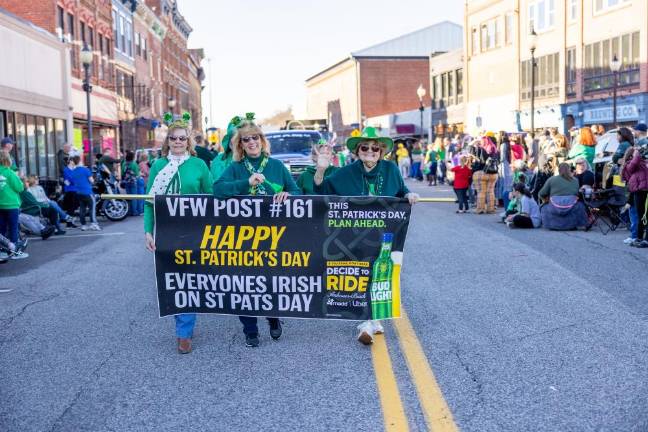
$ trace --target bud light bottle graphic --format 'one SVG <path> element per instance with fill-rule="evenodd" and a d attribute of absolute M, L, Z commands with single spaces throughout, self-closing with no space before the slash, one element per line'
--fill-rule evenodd
<path fill-rule="evenodd" d="M 375 260 L 372 271 L 372 281 L 370 290 L 371 302 L 372 319 L 376 320 L 390 318 L 392 317 L 392 280 L 393 262 L 391 258 L 391 252 L 393 237 L 393 233 L 384 233 L 379 257 Z"/>

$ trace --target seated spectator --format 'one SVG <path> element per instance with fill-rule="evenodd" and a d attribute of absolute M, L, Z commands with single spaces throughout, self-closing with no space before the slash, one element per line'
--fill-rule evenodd
<path fill-rule="evenodd" d="M 55 233 L 56 228 L 52 225 L 48 224 L 44 225 L 39 216 L 34 216 L 24 213 L 20 213 L 19 218 L 19 222 L 22 227 L 32 234 L 41 236 L 42 239 L 45 240 Z"/>
<path fill-rule="evenodd" d="M 27 178 L 27 180 L 29 186 L 27 189 L 34 197 L 39 203 L 47 205 L 52 208 L 58 213 L 60 221 L 66 222 L 68 226 L 75 226 L 74 222 L 72 217 L 67 214 L 58 204 L 57 202 L 48 198 L 43 188 L 39 184 L 39 178 L 36 176 L 31 176 Z"/>
<path fill-rule="evenodd" d="M 512 193 L 514 198 L 518 203 L 517 208 L 517 212 L 508 216 L 506 222 L 509 227 L 524 228 L 539 228 L 541 221 L 539 206 L 533 198 L 530 192 L 523 183 L 516 183 Z"/>
<path fill-rule="evenodd" d="M 579 185 L 579 189 L 586 185 L 593 188 L 595 181 L 595 176 L 591 169 L 589 164 L 584 157 L 578 157 L 575 162 L 575 176 L 578 181 Z"/>
<path fill-rule="evenodd" d="M 555 230 L 572 230 L 581 227 L 590 228 L 588 221 L 585 207 L 578 197 L 579 187 L 578 180 L 572 176 L 571 167 L 568 163 L 561 163 L 559 166 L 559 174 L 548 179 L 542 188 L 539 192 L 539 196 L 545 203 L 541 208 L 541 214 L 542 224 L 545 228 Z"/>
<path fill-rule="evenodd" d="M 530 187 L 532 195 L 536 201 L 539 201 L 539 197 L 538 195 L 540 191 L 545 184 L 547 180 L 553 176 L 555 169 L 553 159 L 550 158 L 545 162 L 539 170 L 535 173 L 531 179 L 530 183 Z"/>
<path fill-rule="evenodd" d="M 61 235 L 67 232 L 61 228 L 60 223 L 59 215 L 55 209 L 46 204 L 37 201 L 33 194 L 28 190 L 29 186 L 27 179 L 23 179 L 24 183 L 24 190 L 20 193 L 21 203 L 21 213 L 22 213 L 36 217 L 45 217 L 56 230 L 55 235 Z"/>

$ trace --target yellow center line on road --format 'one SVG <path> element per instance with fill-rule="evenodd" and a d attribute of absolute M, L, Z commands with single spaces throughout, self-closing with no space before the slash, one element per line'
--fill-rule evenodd
<path fill-rule="evenodd" d="M 388 350 L 385 337 L 382 335 L 376 335 L 371 350 L 374 369 L 383 414 L 383 418 L 386 432 L 405 432 L 409 430 L 406 416 L 398 388 L 397 383 Z"/>
<path fill-rule="evenodd" d="M 451 412 L 445 400 L 420 343 L 405 311 L 401 307 L 401 318 L 392 320 L 396 329 L 401 349 L 405 357 L 412 380 L 415 385 L 420 403 L 429 429 L 434 432 L 454 432 L 460 430 L 455 423 Z"/>

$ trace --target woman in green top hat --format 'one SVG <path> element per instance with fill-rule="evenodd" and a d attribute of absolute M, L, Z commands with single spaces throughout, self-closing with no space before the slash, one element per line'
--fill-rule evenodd
<path fill-rule="evenodd" d="M 324 175 L 329 163 L 325 157 L 318 158 L 316 173 L 314 177 L 315 191 L 320 194 L 327 195 L 352 196 L 379 196 L 407 198 L 412 205 L 418 201 L 419 195 L 409 191 L 395 163 L 383 159 L 384 155 L 392 150 L 393 142 L 391 138 L 379 136 L 374 127 L 366 127 L 360 136 L 347 138 L 346 144 L 351 153 L 356 155 L 357 160 L 351 164 L 341 168 L 327 178 Z M 379 321 L 365 321 L 358 326 L 359 331 L 358 340 L 367 345 L 373 343 L 373 335 L 383 333 L 383 328 Z"/>
<path fill-rule="evenodd" d="M 212 185 L 212 179 L 208 168 L 204 161 L 196 157 L 194 146 L 191 138 L 189 122 L 191 118 L 189 114 L 185 113 L 182 118 L 174 120 L 172 114 L 166 113 L 164 119 L 168 126 L 168 133 L 161 150 L 161 157 L 155 161 L 150 170 L 147 193 L 151 195 L 174 195 L 207 194 L 211 193 Z M 192 349 L 191 340 L 196 321 L 196 314 L 180 314 L 175 316 L 178 351 L 182 354 L 190 353 Z M 152 202 L 146 201 L 144 209 L 145 240 L 147 249 L 152 252 L 155 250 L 154 229 L 155 222 Z"/>
<path fill-rule="evenodd" d="M 332 147 L 326 140 L 322 138 L 312 148 L 312 154 L 313 162 L 317 163 L 318 158 L 321 157 L 325 158 L 329 161 L 329 165 L 324 174 L 324 178 L 335 172 L 338 168 L 330 164 L 334 156 Z M 310 195 L 314 194 L 314 177 L 316 170 L 316 166 L 309 166 L 300 176 L 297 180 L 297 185 L 305 195 Z"/>
<path fill-rule="evenodd" d="M 281 161 L 270 157 L 269 144 L 262 130 L 255 122 L 254 113 L 247 113 L 245 118 L 236 117 L 232 120 L 237 129 L 230 142 L 233 152 L 232 157 L 233 161 L 214 184 L 213 193 L 218 199 L 225 199 L 240 195 L 259 195 L 274 196 L 274 201 L 281 203 L 290 195 L 299 195 L 300 191 L 287 169 Z M 244 327 L 244 332 L 246 339 L 246 346 L 251 347 L 259 346 L 257 318 L 249 316 L 240 316 L 239 318 Z M 282 336 L 282 327 L 278 318 L 268 318 L 271 337 L 276 340 Z"/>

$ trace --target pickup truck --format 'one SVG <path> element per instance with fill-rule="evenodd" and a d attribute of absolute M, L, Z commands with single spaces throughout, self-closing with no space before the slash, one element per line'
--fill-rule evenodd
<path fill-rule="evenodd" d="M 309 166 L 314 165 L 311 155 L 312 146 L 318 142 L 323 136 L 317 131 L 303 130 L 283 130 L 279 131 L 267 132 L 265 135 L 270 144 L 270 150 L 272 157 L 283 162 L 291 174 L 296 179 Z"/>

